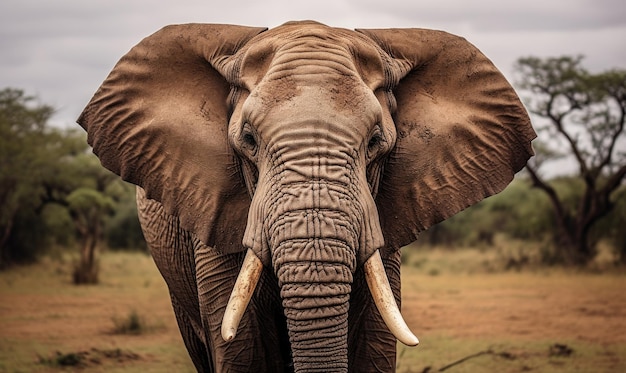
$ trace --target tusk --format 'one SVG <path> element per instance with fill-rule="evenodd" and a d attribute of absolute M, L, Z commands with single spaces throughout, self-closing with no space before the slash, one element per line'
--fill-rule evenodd
<path fill-rule="evenodd" d="M 243 263 L 227 305 L 224 315 L 221 327 L 221 334 L 224 341 L 231 341 L 235 336 L 240 322 L 253 294 L 262 271 L 263 266 L 260 260 L 252 250 L 248 249 Z"/>
<path fill-rule="evenodd" d="M 417 338 L 408 327 L 401 314 L 394 297 L 385 271 L 379 251 L 378 250 L 365 262 L 364 267 L 367 283 L 376 305 L 385 323 L 391 332 L 399 341 L 408 346 L 416 346 L 419 342 Z"/>

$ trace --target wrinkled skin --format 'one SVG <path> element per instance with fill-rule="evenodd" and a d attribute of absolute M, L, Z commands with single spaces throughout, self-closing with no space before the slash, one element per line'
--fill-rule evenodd
<path fill-rule="evenodd" d="M 371 297 L 362 267 L 379 250 L 396 303 L 400 300 L 400 247 L 413 241 L 422 230 L 503 189 L 531 155 L 530 141 L 535 137 L 529 120 L 514 91 L 488 59 L 463 39 L 441 32 L 421 29 L 349 30 L 332 28 L 312 22 L 288 23 L 272 30 L 226 25 L 172 25 L 143 40 L 121 59 L 79 118 L 102 164 L 138 186 L 139 217 L 153 257 L 167 283 L 180 330 L 193 361 L 199 371 L 263 371 L 388 372 L 395 370 L 395 336 L 390 333 Z M 264 264 L 262 274 L 233 340 L 226 342 L 219 333 L 224 312 L 247 248 Z"/>

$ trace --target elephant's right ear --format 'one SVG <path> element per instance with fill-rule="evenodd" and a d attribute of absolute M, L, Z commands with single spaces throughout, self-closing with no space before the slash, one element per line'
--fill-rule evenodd
<path fill-rule="evenodd" d="M 169 26 L 146 38 L 128 52 L 117 64 L 81 114 L 78 122 L 88 133 L 88 141 L 104 166 L 119 175 L 125 180 L 140 186 L 146 191 L 147 197 L 161 202 L 167 214 L 179 217 L 181 227 L 193 233 L 206 244 L 225 252 L 243 250 L 241 245 L 250 198 L 238 172 L 237 160 L 228 143 L 228 96 L 232 79 L 236 79 L 237 63 L 233 55 L 252 38 L 266 29 L 227 25 L 189 24 Z"/>
<path fill-rule="evenodd" d="M 526 111 L 512 87 L 494 65 L 479 50 L 464 39 L 444 32 L 425 29 L 383 29 L 379 30 L 359 30 L 379 45 L 390 58 L 387 87 L 393 89 L 397 104 L 397 112 L 393 115 L 398 139 L 388 159 L 377 198 L 377 203 L 387 250 L 394 250 L 415 240 L 420 232 L 491 195 L 503 190 L 532 155 L 531 141 L 536 136 Z"/>

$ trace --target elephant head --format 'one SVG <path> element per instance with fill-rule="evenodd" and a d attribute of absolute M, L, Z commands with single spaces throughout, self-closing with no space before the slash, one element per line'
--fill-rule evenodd
<path fill-rule="evenodd" d="M 88 131 L 88 140 L 104 166 L 144 189 L 147 197 L 161 203 L 167 214 L 177 217 L 182 228 L 222 254 L 248 251 L 224 318 L 221 335 L 227 340 L 235 338 L 238 324 L 262 270 L 274 271 L 279 286 L 296 371 L 304 371 L 322 362 L 326 371 L 346 370 L 349 303 L 355 271 L 364 268 L 372 295 L 384 320 L 397 338 L 407 344 L 418 344 L 400 316 L 394 297 L 399 289 L 390 289 L 381 261 L 396 254 L 400 247 L 414 241 L 420 232 L 494 193 L 501 191 L 532 154 L 530 142 L 535 137 L 526 112 L 512 88 L 488 59 L 464 39 L 439 31 L 420 29 L 344 30 L 312 22 L 292 22 L 270 30 L 238 26 L 198 24 L 169 26 L 143 40 L 121 59 L 77 121 Z"/>

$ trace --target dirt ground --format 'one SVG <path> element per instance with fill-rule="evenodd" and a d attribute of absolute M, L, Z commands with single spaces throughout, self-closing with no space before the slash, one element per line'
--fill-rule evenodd
<path fill-rule="evenodd" d="M 54 372 L 78 369 L 83 372 L 195 372 L 180 337 L 169 299 L 167 289 L 150 257 L 142 254 L 113 253 L 101 256 L 100 285 L 76 286 L 71 283 L 71 260 L 47 260 L 37 265 L 13 269 L 6 272 L 0 272 L 0 372 Z M 126 321 L 133 314 L 140 315 L 142 330 L 137 334 L 120 334 L 115 332 L 116 320 Z"/>
<path fill-rule="evenodd" d="M 403 272 L 403 309 L 407 322 L 415 331 L 446 330 L 451 336 L 466 337 L 505 336 L 522 340 L 560 339 L 565 338 L 601 344 L 626 343 L 626 277 L 588 274 L 540 274 L 536 275 L 513 273 L 455 276 L 447 275 L 423 277 L 416 271 L 405 268 Z"/>
<path fill-rule="evenodd" d="M 464 275 L 444 274 L 430 276 L 411 268 L 403 268 L 403 298 L 402 311 L 410 327 L 420 339 L 420 346 L 413 348 L 399 347 L 401 372 L 431 372 L 467 358 L 468 360 L 448 369 L 452 372 L 611 372 L 626 371 L 626 276 L 614 274 L 571 273 L 555 270 L 539 273 L 505 273 Z"/>
<path fill-rule="evenodd" d="M 411 266 L 403 268 L 403 313 L 410 327 L 420 339 L 420 346 L 412 348 L 399 347 L 398 372 L 430 372 L 446 370 L 453 372 L 528 371 L 545 372 L 607 372 L 626 371 L 626 277 L 623 273 L 597 274 L 556 270 L 477 274 L 461 274 L 426 271 Z M 116 254 L 102 256 L 101 285 L 76 287 L 70 283 L 70 262 L 51 259 L 41 264 L 0 272 L 0 372 L 50 372 L 69 371 L 106 372 L 194 372 L 178 332 L 165 286 L 149 257 L 139 254 Z M 138 335 L 114 334 L 115 321 L 127 317 L 132 312 L 141 317 L 145 329 Z M 447 368 L 445 367 L 464 358 L 468 360 Z"/>

